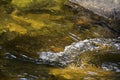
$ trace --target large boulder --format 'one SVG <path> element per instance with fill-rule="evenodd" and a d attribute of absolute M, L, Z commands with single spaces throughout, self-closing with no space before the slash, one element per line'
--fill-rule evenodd
<path fill-rule="evenodd" d="M 83 7 L 89 10 L 94 12 L 96 14 L 104 17 L 108 19 L 116 20 L 120 20 L 120 0 L 68 0 L 68 1 Z"/>

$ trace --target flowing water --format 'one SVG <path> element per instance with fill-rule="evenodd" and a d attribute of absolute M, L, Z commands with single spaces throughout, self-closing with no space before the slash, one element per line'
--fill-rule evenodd
<path fill-rule="evenodd" d="M 72 7 L 70 7 L 75 5 L 66 3 L 66 0 L 61 1 L 53 0 L 43 1 L 45 0 L 35 0 L 36 2 L 29 0 L 24 1 L 24 0 L 19 1 L 17 0 L 10 0 L 13 1 L 9 4 L 2 0 L 0 4 L 5 4 L 0 6 L 0 80 L 97 80 L 95 79 L 102 80 L 120 80 L 120 39 L 119 34 L 109 28 L 104 25 L 98 24 L 98 21 L 106 21 L 107 24 L 112 26 L 115 28 L 109 20 L 107 21 L 102 17 L 98 15 L 94 14 L 90 11 L 86 10 L 79 11 Z"/>

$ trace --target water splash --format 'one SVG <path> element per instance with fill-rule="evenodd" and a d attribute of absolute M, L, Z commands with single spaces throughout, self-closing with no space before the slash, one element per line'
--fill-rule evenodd
<path fill-rule="evenodd" d="M 71 45 L 65 47 L 64 51 L 62 52 L 57 53 L 47 52 L 41 52 L 37 53 L 41 56 L 38 57 L 44 61 L 54 62 L 55 61 L 63 65 L 70 64 L 68 63 L 74 62 L 75 58 L 82 53 L 86 51 L 103 50 L 101 49 L 104 47 L 109 47 L 114 48 L 118 50 L 120 50 L 120 43 L 118 43 L 114 42 L 118 40 L 112 39 L 85 39 L 87 40 L 80 41 L 76 43 L 72 43 Z"/>
<path fill-rule="evenodd" d="M 71 45 L 65 47 L 64 51 L 62 52 L 55 53 L 53 52 L 38 52 L 39 56 L 39 58 L 38 59 L 34 59 L 22 54 L 21 55 L 22 60 L 34 62 L 37 64 L 45 64 L 57 66 L 65 66 L 76 61 L 76 57 L 83 53 L 87 51 L 94 51 L 105 50 L 105 47 L 110 47 L 108 48 L 113 49 L 120 50 L 120 42 L 119 44 L 120 40 L 118 39 L 102 39 L 104 38 L 99 39 L 95 38 L 97 39 L 88 39 L 81 41 L 72 43 Z M 17 59 L 17 57 L 9 53 L 7 53 L 7 57 L 5 58 L 16 59 Z M 20 59 L 19 57 L 18 59 Z M 97 52 L 96 53 L 97 55 Z"/>

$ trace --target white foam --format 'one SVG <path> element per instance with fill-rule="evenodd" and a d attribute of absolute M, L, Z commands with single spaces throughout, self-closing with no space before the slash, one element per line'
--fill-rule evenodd
<path fill-rule="evenodd" d="M 5 54 L 8 56 L 4 57 L 8 59 L 13 59 L 17 58 L 15 55 L 11 54 L 8 52 Z"/>
<path fill-rule="evenodd" d="M 39 58 L 45 60 L 52 62 L 53 61 L 59 61 L 57 62 L 66 64 L 70 62 L 74 61 L 74 60 L 76 57 L 77 56 L 86 51 L 87 51 L 102 50 L 101 46 L 107 46 L 105 47 L 109 46 L 112 47 L 116 49 L 120 49 L 120 43 L 116 43 L 112 41 L 114 40 L 110 39 L 85 39 L 87 40 L 80 41 L 75 43 L 75 42 L 70 45 L 65 47 L 64 51 L 59 53 L 47 52 L 39 52 L 40 56 Z"/>
<path fill-rule="evenodd" d="M 22 58 L 24 58 L 26 60 L 31 60 L 32 62 L 36 62 L 38 64 L 46 64 L 53 65 L 57 63 L 58 64 L 62 65 L 66 65 L 70 63 L 75 61 L 77 56 L 78 56 L 84 52 L 87 51 L 92 51 L 96 50 L 96 51 L 104 49 L 100 47 L 102 46 L 105 47 L 111 46 L 110 47 L 116 50 L 120 50 L 120 43 L 115 43 L 114 41 L 116 40 L 108 39 L 98 39 L 94 38 L 96 39 L 88 39 L 81 41 L 75 43 L 75 42 L 68 46 L 66 46 L 63 52 L 53 53 L 55 52 L 38 52 L 39 56 L 39 58 L 37 59 L 32 58 L 25 55 L 21 54 Z M 109 70 L 116 69 L 117 72 L 119 72 L 119 67 L 117 70 L 116 66 L 117 68 L 117 65 L 112 63 L 110 64 L 105 64 L 103 63 L 101 67 L 106 70 Z M 8 58 L 13 59 L 18 58 L 16 56 L 9 53 L 6 53 L 7 56 L 5 57 Z M 96 53 L 97 55 L 97 52 Z"/>

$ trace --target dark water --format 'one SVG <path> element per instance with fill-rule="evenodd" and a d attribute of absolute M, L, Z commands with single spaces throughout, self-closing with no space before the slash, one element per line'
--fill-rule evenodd
<path fill-rule="evenodd" d="M 32 2 L 29 0 L 23 1 L 14 0 L 10 3 L 2 1 L 0 2 L 5 4 L 0 6 L 0 80 L 97 80 L 95 79 L 102 80 L 119 80 L 120 78 L 120 36 L 105 26 L 95 23 L 100 20 L 106 21 L 107 20 L 101 17 L 90 12 L 91 11 L 84 10 L 81 12 L 79 12 L 69 6 L 64 5 L 65 1 L 50 0 L 48 1 L 41 0 L 36 2 Z M 112 24 L 108 20 L 108 24 Z"/>

